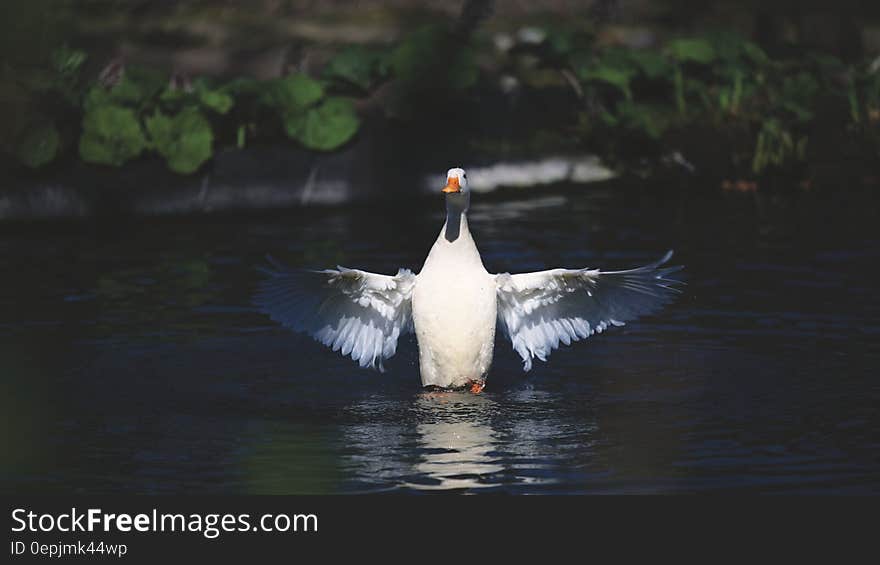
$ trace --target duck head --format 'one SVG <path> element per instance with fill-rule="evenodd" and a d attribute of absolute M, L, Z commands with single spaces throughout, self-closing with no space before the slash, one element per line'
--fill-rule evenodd
<path fill-rule="evenodd" d="M 462 168 L 453 168 L 448 170 L 446 185 L 441 189 L 446 197 L 447 219 L 444 229 L 445 237 L 449 242 L 454 242 L 458 237 L 460 232 L 460 228 L 463 221 L 462 216 L 466 213 L 469 206 L 469 193 L 467 176 L 465 172 Z"/>
<path fill-rule="evenodd" d="M 442 192 L 447 194 L 468 193 L 468 184 L 466 172 L 461 168 L 453 168 L 448 170 L 447 175 L 447 181 L 446 185 L 442 190 Z"/>

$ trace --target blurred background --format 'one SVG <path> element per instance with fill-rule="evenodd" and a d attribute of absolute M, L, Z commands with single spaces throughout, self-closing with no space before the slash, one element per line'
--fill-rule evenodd
<path fill-rule="evenodd" d="M 525 0 L 390 1 L 298 0 L 3 0 L 0 8 L 0 359 L 0 492 L 281 493 L 424 491 L 597 493 L 694 492 L 879 493 L 878 427 L 880 306 L 871 273 L 880 259 L 877 188 L 880 181 L 880 3 L 867 1 Z M 274 324 L 251 304 L 267 253 L 294 267 L 326 268 L 338 264 L 382 273 L 419 269 L 445 218 L 439 188 L 449 167 L 465 166 L 474 192 L 469 223 L 489 272 L 520 272 L 559 267 L 627 268 L 653 261 L 672 248 L 687 286 L 666 311 L 558 351 L 527 374 L 503 337 L 484 394 L 435 396 L 421 393 L 414 342 L 405 335 L 385 374 L 360 370 L 350 360 Z"/>
<path fill-rule="evenodd" d="M 478 168 L 477 188 L 631 178 L 696 177 L 713 191 L 802 190 L 846 184 L 848 188 L 876 187 L 880 147 L 880 8 L 861 0 L 789 2 L 595 0 L 591 2 L 490 0 L 453 2 L 310 1 L 10 0 L 2 6 L 0 37 L 0 219 L 128 213 L 155 214 L 351 202 L 394 190 L 410 196 L 452 164 Z"/>

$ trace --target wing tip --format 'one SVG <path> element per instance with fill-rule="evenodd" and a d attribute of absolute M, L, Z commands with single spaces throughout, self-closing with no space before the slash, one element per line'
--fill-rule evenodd
<path fill-rule="evenodd" d="M 663 255 L 663 257 L 654 263 L 647 265 L 644 269 L 654 271 L 654 279 L 662 284 L 663 288 L 675 292 L 681 292 L 681 289 L 674 286 L 665 286 L 666 284 L 673 285 L 685 285 L 686 283 L 682 280 L 666 278 L 670 275 L 684 270 L 685 265 L 677 265 L 665 266 L 674 254 L 674 250 L 670 249 Z"/>

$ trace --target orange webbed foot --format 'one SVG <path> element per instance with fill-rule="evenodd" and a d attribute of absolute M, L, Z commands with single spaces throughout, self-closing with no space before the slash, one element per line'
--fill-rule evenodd
<path fill-rule="evenodd" d="M 484 390 L 485 386 L 485 381 L 479 380 L 477 381 L 472 381 L 469 388 L 470 392 L 474 394 L 480 394 Z"/>

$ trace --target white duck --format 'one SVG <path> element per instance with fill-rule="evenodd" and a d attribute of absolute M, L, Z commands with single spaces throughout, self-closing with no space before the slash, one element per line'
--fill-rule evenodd
<path fill-rule="evenodd" d="M 325 345 L 352 357 L 362 367 L 383 368 L 382 362 L 395 354 L 399 337 L 414 330 L 418 341 L 422 385 L 444 388 L 467 388 L 476 393 L 482 391 L 493 357 L 496 320 L 524 362 L 524 371 L 530 371 L 534 357 L 545 361 L 552 350 L 571 343 L 656 310 L 673 299 L 678 281 L 665 277 L 682 267 L 661 267 L 673 255 L 671 251 L 655 263 L 626 271 L 601 271 L 597 269 L 557 269 L 521 274 L 488 274 L 468 228 L 467 213 L 470 197 L 466 173 L 462 168 L 449 169 L 445 188 L 447 219 L 419 274 L 402 268 L 393 276 L 340 267 L 319 271 L 295 271 L 274 263 L 277 270 L 265 270 L 270 277 L 262 282 L 255 301 L 273 319 L 294 330 L 307 333 Z"/>

